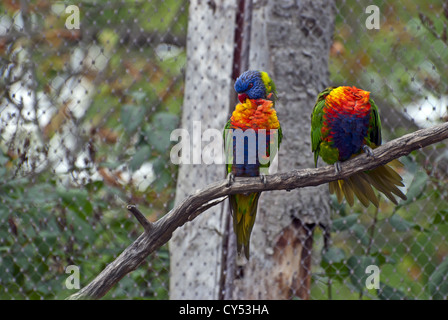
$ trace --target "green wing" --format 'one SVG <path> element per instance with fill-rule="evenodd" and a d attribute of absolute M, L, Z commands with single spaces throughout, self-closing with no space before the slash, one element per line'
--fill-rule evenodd
<path fill-rule="evenodd" d="M 374 102 L 372 98 L 369 101 L 371 105 L 371 115 L 369 123 L 369 138 L 371 143 L 375 144 L 375 146 L 377 146 L 381 145 L 382 141 L 381 130 L 381 123 L 378 108 Z"/>
<path fill-rule="evenodd" d="M 233 157 L 233 146 L 232 131 L 228 129 L 231 129 L 231 120 L 229 119 L 224 128 L 223 132 L 224 150 L 226 162 L 225 161 L 227 168 L 227 173 L 230 173 L 232 169 Z"/>
<path fill-rule="evenodd" d="M 274 82 L 269 76 L 267 73 L 268 72 L 260 71 L 259 71 L 263 82 L 264 82 L 266 89 L 266 94 L 272 93 L 273 95 L 272 101 L 276 101 L 277 99 L 277 94 L 276 87 Z"/>
<path fill-rule="evenodd" d="M 278 143 L 276 147 L 272 141 L 270 141 L 269 149 L 267 153 L 265 154 L 269 154 L 271 159 L 274 159 L 280 147 L 281 142 L 283 137 L 281 126 L 278 129 L 277 133 L 278 137 Z M 270 166 L 271 162 L 269 162 L 265 164 L 260 164 L 260 167 L 263 168 L 267 168 Z"/>
<path fill-rule="evenodd" d="M 314 160 L 316 168 L 317 164 L 320 150 L 320 145 L 322 141 L 322 135 L 321 131 L 323 123 L 323 109 L 325 105 L 325 99 L 328 94 L 335 88 L 333 87 L 327 88 L 319 94 L 311 116 L 311 141 L 312 151 L 314 154 Z"/>
<path fill-rule="evenodd" d="M 273 101 L 277 101 L 278 99 L 277 92 L 275 84 L 273 80 L 270 80 L 270 82 L 271 92 L 273 93 L 273 97 L 272 99 Z"/>
<path fill-rule="evenodd" d="M 278 144 L 278 146 L 279 148 L 282 141 L 283 136 L 281 126 L 279 126 L 278 133 L 279 137 L 278 140 L 279 138 Z"/>
<path fill-rule="evenodd" d="M 276 150 L 269 148 L 269 153 L 271 158 L 274 159 L 280 147 L 282 140 L 283 136 L 282 132 L 281 125 L 280 125 L 277 132 L 278 134 L 278 144 Z M 269 84 L 270 82 L 271 91 L 273 94 L 273 98 L 271 99 L 273 102 L 273 107 L 275 110 L 275 101 L 278 99 L 277 94 L 276 87 L 274 82 L 271 78 Z M 269 167 L 270 163 L 269 163 L 265 165 L 259 165 L 262 167 Z M 272 156 L 271 154 L 272 151 Z"/>

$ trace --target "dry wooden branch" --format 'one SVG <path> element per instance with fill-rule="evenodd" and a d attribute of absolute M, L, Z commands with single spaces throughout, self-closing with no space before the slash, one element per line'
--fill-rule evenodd
<path fill-rule="evenodd" d="M 144 261 L 147 256 L 169 241 L 173 232 L 187 222 L 193 219 L 200 213 L 222 201 L 227 195 L 245 192 L 255 192 L 273 190 L 291 190 L 297 188 L 307 187 L 320 185 L 334 180 L 346 178 L 360 171 L 370 170 L 416 150 L 441 141 L 448 138 L 448 122 L 427 129 L 423 129 L 403 136 L 387 143 L 374 150 L 374 159 L 362 155 L 341 164 L 341 172 L 337 175 L 333 166 L 327 166 L 319 168 L 294 170 L 289 172 L 276 174 L 267 177 L 266 185 L 257 178 L 237 178 L 231 188 L 227 187 L 227 180 L 222 180 L 211 184 L 189 196 L 164 216 L 154 223 L 150 224 L 137 213 L 136 217 L 142 221 L 146 231 L 141 235 L 111 263 L 91 282 L 75 294 L 71 295 L 68 299 L 97 299 L 103 296 L 119 281 L 127 274 L 134 270 Z M 135 206 L 127 206 L 134 215 L 138 211 Z"/>
<path fill-rule="evenodd" d="M 143 227 L 146 232 L 151 232 L 153 227 L 151 222 L 148 220 L 146 218 L 137 208 L 135 205 L 128 205 L 127 208 L 134 216 Z"/>

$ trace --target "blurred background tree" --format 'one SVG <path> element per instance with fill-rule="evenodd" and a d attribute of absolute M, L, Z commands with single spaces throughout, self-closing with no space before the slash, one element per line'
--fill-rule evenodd
<path fill-rule="evenodd" d="M 67 30 L 65 26 L 68 2 L 42 1 L 5 1 L 1 3 L 0 26 L 1 80 L 0 91 L 1 168 L 0 245 L 0 298 L 64 298 L 72 293 L 65 289 L 65 267 L 73 263 L 81 268 L 81 285 L 97 274 L 142 231 L 124 208 L 127 202 L 138 204 L 150 220 L 155 220 L 172 206 L 176 182 L 176 167 L 170 163 L 170 132 L 178 127 L 183 90 L 188 3 L 184 1 L 115 2 L 107 1 L 94 4 L 90 1 L 76 2 L 81 14 L 80 29 Z M 163 248 L 142 268 L 123 280 L 109 297 L 121 298 L 140 297 L 167 298 L 168 250 Z"/>

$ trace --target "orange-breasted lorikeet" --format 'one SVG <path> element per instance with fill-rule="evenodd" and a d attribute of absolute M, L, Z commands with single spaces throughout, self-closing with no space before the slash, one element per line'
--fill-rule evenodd
<path fill-rule="evenodd" d="M 381 144 L 381 124 L 378 109 L 369 92 L 353 87 L 342 86 L 327 88 L 319 94 L 311 116 L 311 143 L 316 167 L 319 156 L 328 164 L 335 164 L 336 170 L 340 170 L 339 162 L 347 160 L 365 151 L 369 157 L 373 155 L 372 150 Z M 378 208 L 379 200 L 372 186 L 382 193 L 393 202 L 397 203 L 394 195 L 406 200 L 405 195 L 399 190 L 398 186 L 404 186 L 401 176 L 389 165 L 403 166 L 397 159 L 388 164 L 350 176 L 349 178 L 330 182 L 329 187 L 330 193 L 335 193 L 340 204 L 344 196 L 350 205 L 354 205 L 354 194 L 366 208 L 372 202 Z"/>
<path fill-rule="evenodd" d="M 237 79 L 234 86 L 235 90 L 238 94 L 239 101 L 224 129 L 224 138 L 227 157 L 227 170 L 230 185 L 233 177 L 248 177 L 261 176 L 263 182 L 270 164 L 276 154 L 282 138 L 281 129 L 274 106 L 276 92 L 274 83 L 266 72 L 249 70 L 240 75 Z M 237 250 L 240 255 L 243 246 L 246 258 L 249 258 L 250 236 L 255 220 L 260 192 L 254 193 L 229 195 L 231 211 L 233 218 L 233 226 L 237 242 Z"/>

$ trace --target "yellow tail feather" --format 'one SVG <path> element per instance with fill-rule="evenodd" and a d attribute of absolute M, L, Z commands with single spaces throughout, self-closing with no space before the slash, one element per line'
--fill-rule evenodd
<path fill-rule="evenodd" d="M 354 203 L 354 194 L 364 206 L 367 208 L 370 202 L 377 207 L 379 206 L 379 200 L 372 187 L 372 186 L 383 194 L 395 204 L 398 204 L 395 195 L 406 201 L 406 196 L 399 190 L 398 186 L 404 186 L 401 176 L 389 165 L 400 167 L 404 165 L 399 161 L 394 159 L 393 161 L 383 166 L 378 167 L 372 170 L 363 172 L 353 175 L 346 179 L 342 180 L 333 181 L 329 183 L 329 190 L 331 194 L 336 194 L 339 203 L 341 203 L 344 197 L 351 207 Z"/>
<path fill-rule="evenodd" d="M 359 174 L 349 178 L 353 183 L 352 183 L 354 187 L 354 191 L 358 198 L 366 208 L 369 204 L 369 201 L 373 203 L 377 208 L 379 204 L 378 196 L 377 198 L 373 188 L 368 174 L 362 172 Z"/>
<path fill-rule="evenodd" d="M 233 226 L 237 241 L 237 250 L 240 255 L 244 245 L 244 252 L 247 259 L 249 259 L 250 239 L 251 232 L 255 221 L 257 210 L 258 200 L 261 193 L 251 193 L 249 194 L 238 194 L 229 196 L 231 210 L 233 218 Z"/>

